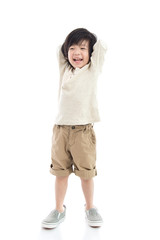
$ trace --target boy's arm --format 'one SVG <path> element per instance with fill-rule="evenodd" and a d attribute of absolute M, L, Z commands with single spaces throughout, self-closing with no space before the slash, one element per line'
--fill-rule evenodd
<path fill-rule="evenodd" d="M 59 100 L 60 95 L 62 80 L 65 70 L 68 64 L 62 52 L 61 48 L 62 46 L 60 45 L 57 49 L 57 56 L 59 68 L 59 75 L 60 73 L 59 84 L 58 98 Z"/>
<path fill-rule="evenodd" d="M 99 72 L 103 71 L 102 70 L 102 68 L 104 61 L 105 54 L 107 50 L 107 47 L 106 42 L 105 44 L 102 40 L 98 40 L 93 47 L 93 50 L 91 58 L 91 65 L 93 68 L 95 70 Z"/>
<path fill-rule="evenodd" d="M 64 56 L 61 49 L 62 48 L 61 44 L 57 49 L 57 57 L 58 61 L 59 69 L 60 76 L 64 74 L 65 69 L 68 63 L 67 62 L 67 61 Z"/>

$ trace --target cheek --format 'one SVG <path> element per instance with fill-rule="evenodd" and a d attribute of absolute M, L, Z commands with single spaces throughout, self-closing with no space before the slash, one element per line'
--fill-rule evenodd
<path fill-rule="evenodd" d="M 85 59 L 87 63 L 89 60 L 89 54 L 86 54 Z"/>
<path fill-rule="evenodd" d="M 70 52 L 68 52 L 68 60 L 71 60 L 72 57 Z"/>

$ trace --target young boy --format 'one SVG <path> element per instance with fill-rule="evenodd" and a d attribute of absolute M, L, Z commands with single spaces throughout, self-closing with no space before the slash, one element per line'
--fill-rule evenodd
<path fill-rule="evenodd" d="M 67 188 L 68 179 L 69 175 L 73 172 L 80 177 L 83 191 L 86 202 L 85 208 L 86 218 L 90 227 L 100 227 L 103 221 L 102 218 L 93 204 L 93 198 L 94 186 L 93 177 L 97 175 L 96 166 L 96 138 L 93 126 L 94 122 L 100 121 L 96 96 L 96 88 L 98 75 L 100 74 L 104 60 L 104 56 L 106 51 L 106 46 L 101 41 L 97 41 L 96 36 L 84 28 L 77 28 L 68 35 L 58 53 L 60 77 L 59 94 L 59 103 L 58 112 L 53 130 L 52 147 L 52 163 L 50 167 L 51 173 L 56 176 L 55 187 L 55 197 L 56 205 L 55 209 L 49 214 L 47 218 L 42 221 L 42 227 L 47 228 L 54 228 L 65 219 L 66 209 L 64 204 L 64 200 Z"/>

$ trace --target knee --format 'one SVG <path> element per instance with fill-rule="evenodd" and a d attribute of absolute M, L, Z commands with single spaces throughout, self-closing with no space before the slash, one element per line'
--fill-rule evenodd
<path fill-rule="evenodd" d="M 81 182 L 83 183 L 87 183 L 93 180 L 91 179 L 87 179 L 81 178 Z"/>
<path fill-rule="evenodd" d="M 63 182 L 67 182 L 69 177 L 70 176 L 63 176 L 65 177 L 60 176 L 62 177 L 56 176 L 56 181 Z"/>

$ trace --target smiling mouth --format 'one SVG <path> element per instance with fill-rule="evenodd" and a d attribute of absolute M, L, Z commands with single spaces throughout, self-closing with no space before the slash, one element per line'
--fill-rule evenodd
<path fill-rule="evenodd" d="M 84 59 L 78 58 L 74 58 L 73 61 L 76 62 L 80 62 Z"/>

